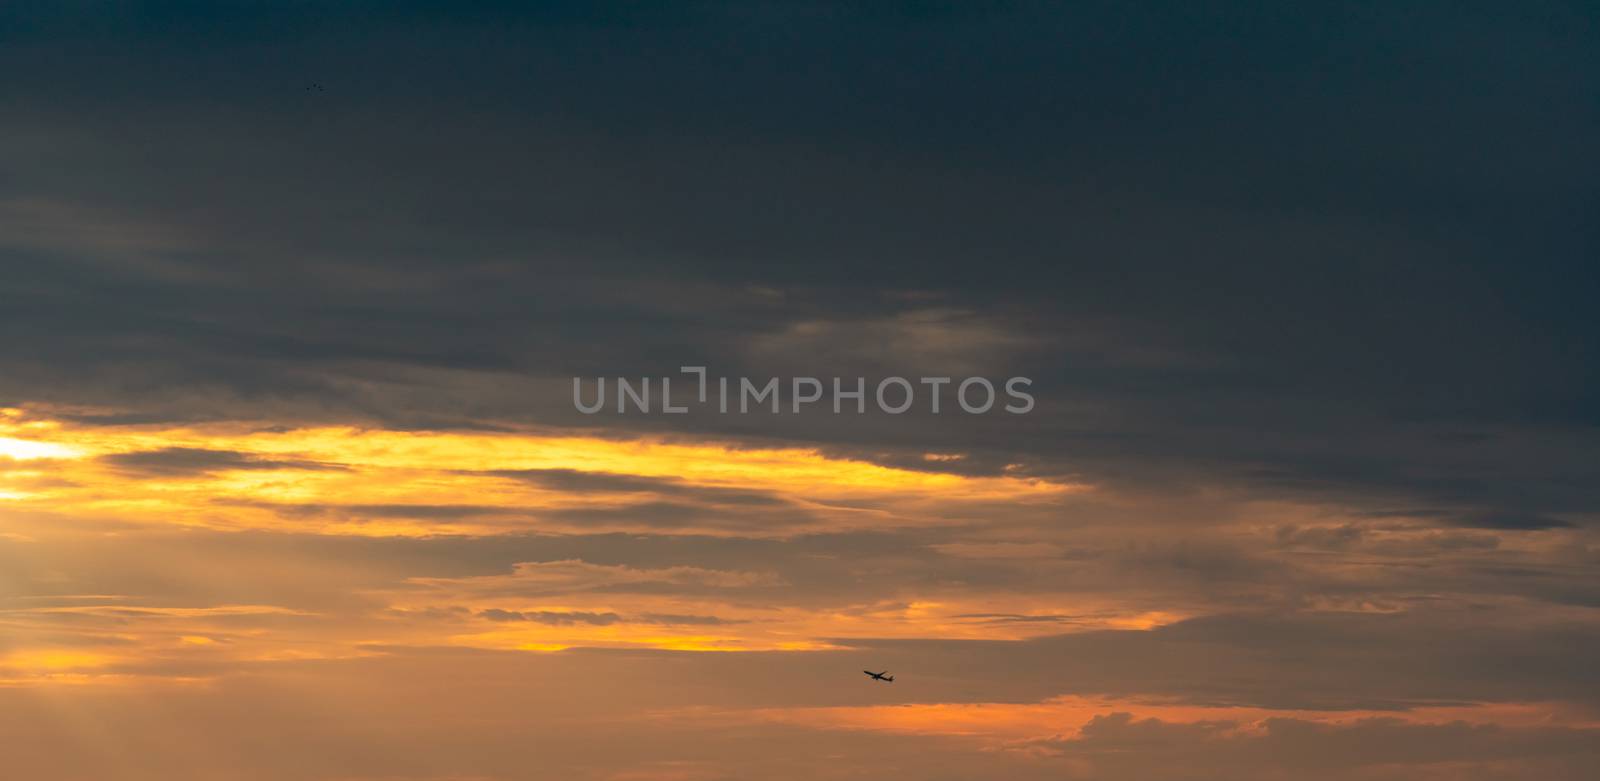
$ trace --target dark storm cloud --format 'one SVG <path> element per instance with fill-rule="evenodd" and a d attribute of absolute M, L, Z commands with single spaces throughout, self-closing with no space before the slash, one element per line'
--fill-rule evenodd
<path fill-rule="evenodd" d="M 1504 512 L 1490 512 L 1467 516 L 1460 521 L 1465 525 L 1481 528 L 1512 530 L 1538 530 L 1571 527 L 1571 523 L 1558 519 L 1530 513 Z"/>
<path fill-rule="evenodd" d="M 526 524 L 535 521 L 591 529 L 639 527 L 667 531 L 691 531 L 712 528 L 754 532 L 811 526 L 816 520 L 809 511 L 762 493 L 713 488 L 681 487 L 664 481 L 659 492 L 686 497 L 683 501 L 647 500 L 602 507 L 550 508 L 521 508 L 490 504 L 375 504 L 285 503 L 226 498 L 209 502 L 220 507 L 239 506 L 266 509 L 292 519 L 333 518 L 356 523 L 378 519 L 412 519 L 446 524 L 470 520 Z M 641 490 L 630 486 L 619 491 L 626 496 Z M 258 468 L 295 468 L 282 465 Z"/>
<path fill-rule="evenodd" d="M 211 504 L 223 507 L 250 507 L 270 510 L 285 517 L 297 519 L 316 518 L 336 518 L 346 521 L 360 521 L 386 518 L 412 519 L 445 523 L 470 519 L 512 516 L 520 514 L 515 510 L 495 505 L 451 504 L 336 504 L 326 503 L 284 503 L 245 499 L 220 498 L 211 500 Z"/>
<path fill-rule="evenodd" d="M 503 470 L 490 473 L 497 475 L 525 481 L 539 486 L 563 491 L 639 493 L 643 492 L 658 493 L 677 487 L 673 481 L 629 475 L 595 472 L 588 472 L 570 469 L 538 469 L 534 470 Z"/>
<path fill-rule="evenodd" d="M 786 500 L 770 494 L 756 491 L 694 485 L 676 479 L 565 469 L 530 469 L 526 470 L 499 470 L 486 473 L 521 481 L 552 490 L 588 494 L 631 494 L 646 493 L 682 497 L 717 504 L 762 506 L 786 505 Z"/>
<path fill-rule="evenodd" d="M 345 468 L 340 465 L 293 459 L 274 459 L 233 451 L 185 447 L 170 447 L 156 450 L 112 454 L 101 457 L 101 461 L 121 471 L 154 476 L 183 476 L 233 470 L 339 470 Z"/>
<path fill-rule="evenodd" d="M 1349 11 L 1265 6 L 1148 9 L 1020 3 L 920 14 L 818 6 L 662 6 L 618 12 L 542 3 L 541 10 L 424 4 L 190 9 L 182 14 L 76 5 L 13 16 L 1 66 L 31 76 L 4 84 L 0 263 L 7 269 L 0 397 L 116 407 L 106 421 L 232 417 L 374 421 L 401 428 L 496 427 L 531 422 L 806 442 L 891 463 L 989 474 L 1007 466 L 1136 487 L 1225 482 L 1258 491 L 1489 528 L 1554 529 L 1598 506 L 1585 467 L 1596 451 L 1594 264 L 1595 151 L 1597 50 L 1582 6 Z M 570 376 L 664 375 L 697 363 L 727 374 L 985 373 L 1034 377 L 1039 409 L 1019 418 L 836 416 L 582 418 L 570 408 Z M 918 462 L 923 451 L 967 453 L 964 462 Z"/>
<path fill-rule="evenodd" d="M 659 530 L 711 528 L 770 532 L 778 529 L 808 526 L 815 520 L 810 512 L 780 503 L 773 507 L 756 506 L 746 507 L 737 504 L 721 507 L 666 501 L 647 501 L 616 507 L 542 510 L 537 513 L 538 517 L 586 528 L 596 527 L 641 526 Z"/>

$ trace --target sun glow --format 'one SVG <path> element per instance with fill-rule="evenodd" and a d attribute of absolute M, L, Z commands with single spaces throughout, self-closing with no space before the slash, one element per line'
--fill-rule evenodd
<path fill-rule="evenodd" d="M 75 458 L 81 453 L 73 448 L 50 442 L 33 441 L 8 437 L 0 437 L 0 457 L 16 460 L 52 459 Z"/>
<path fill-rule="evenodd" d="M 720 443 L 690 443 L 647 438 L 625 440 L 560 432 L 409 432 L 349 427 L 319 427 L 285 430 L 243 425 L 87 427 L 13 414 L 0 418 L 0 453 L 15 458 L 54 459 L 47 475 L 0 471 L 0 489 L 10 500 L 42 510 L 71 510 L 80 516 L 216 528 L 309 529 L 336 534 L 424 536 L 441 532 L 483 534 L 582 527 L 642 528 L 652 524 L 649 511 L 703 514 L 708 523 L 680 525 L 682 531 L 718 532 L 734 521 L 752 529 L 937 523 L 940 510 L 991 502 L 1039 504 L 1088 489 L 1082 486 L 1009 476 L 978 476 L 897 468 L 794 448 L 742 448 Z M 608 482 L 627 485 L 608 491 Z"/>

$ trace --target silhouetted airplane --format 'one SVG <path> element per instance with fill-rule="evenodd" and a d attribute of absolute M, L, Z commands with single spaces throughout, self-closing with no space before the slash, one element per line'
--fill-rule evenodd
<path fill-rule="evenodd" d="M 887 675 L 888 671 L 876 673 L 866 670 L 862 671 L 876 681 L 894 682 L 894 677 L 891 675 Z"/>

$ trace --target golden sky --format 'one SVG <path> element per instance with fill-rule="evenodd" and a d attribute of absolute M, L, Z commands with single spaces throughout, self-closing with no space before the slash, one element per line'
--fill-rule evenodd
<path fill-rule="evenodd" d="M 299 743 L 298 708 L 362 724 L 350 750 L 388 750 L 395 739 L 443 747 L 420 762 L 451 766 L 470 742 L 552 728 L 624 735 L 648 745 L 685 730 L 724 735 L 751 754 L 723 762 L 653 750 L 615 761 L 551 748 L 552 765 L 599 778 L 712 778 L 732 767 L 762 767 L 761 743 L 779 739 L 790 753 L 832 734 L 926 741 L 933 755 L 989 759 L 1028 773 L 1118 767 L 1117 746 L 1154 744 L 1252 756 L 1298 740 L 1453 740 L 1482 733 L 1497 741 L 1559 741 L 1600 729 L 1595 709 L 1534 681 L 1460 697 L 1453 675 L 1411 658 L 1419 631 L 1470 635 L 1472 610 L 1527 633 L 1559 633 L 1588 614 L 1470 590 L 1440 606 L 1440 592 L 1486 561 L 1555 562 L 1569 540 L 1536 544 L 1394 523 L 1362 532 L 1360 546 L 1334 545 L 1360 522 L 1328 508 L 1230 499 L 1217 489 L 1152 499 L 1085 482 L 1028 477 L 1021 468 L 980 475 L 897 467 L 795 447 L 567 430 L 411 431 L 345 426 L 97 424 L 47 404 L 0 409 L 0 548 L 5 558 L 0 683 L 13 720 L 44 707 L 52 716 L 22 731 L 73 756 L 83 772 L 196 730 L 222 749 L 172 754 L 215 776 L 244 755 L 281 777 L 299 777 L 233 731 Z M 519 778 L 502 757 L 476 756 L 463 764 L 489 771 L 428 778 Z M 1204 536 L 1146 519 L 1179 512 L 1210 526 Z M 316 753 L 305 778 L 367 778 L 327 770 L 334 754 Z M 1494 664 L 1469 648 L 1440 650 L 1457 665 Z M 861 667 L 897 671 L 896 684 L 857 680 Z M 435 696 L 407 690 L 410 675 L 439 681 Z M 504 716 L 513 696 L 527 698 L 528 718 Z M 205 716 L 221 697 L 250 710 Z"/>

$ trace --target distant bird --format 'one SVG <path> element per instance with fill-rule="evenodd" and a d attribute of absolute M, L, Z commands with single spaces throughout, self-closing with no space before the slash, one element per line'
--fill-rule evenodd
<path fill-rule="evenodd" d="M 319 83 L 313 83 L 305 86 L 305 91 L 314 91 L 321 92 L 325 91 L 324 87 Z"/>
<path fill-rule="evenodd" d="M 874 680 L 888 682 L 893 682 L 894 678 L 892 675 L 888 675 L 888 671 L 886 670 L 882 672 L 876 673 L 867 670 L 863 670 L 863 672 Z"/>

